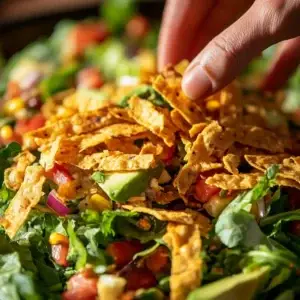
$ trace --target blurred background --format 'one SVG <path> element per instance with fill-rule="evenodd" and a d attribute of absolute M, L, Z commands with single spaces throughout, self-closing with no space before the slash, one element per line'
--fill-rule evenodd
<path fill-rule="evenodd" d="M 48 36 L 53 32 L 55 24 L 62 19 L 66 19 L 79 20 L 88 17 L 95 17 L 99 16 L 99 11 L 104 3 L 111 0 L 0 0 L 0 45 L 2 53 L 7 58 L 17 51 L 23 48 L 29 43 L 41 37 Z M 138 0 L 134 1 L 122 0 L 118 0 L 120 7 L 129 2 L 135 2 L 135 9 L 144 15 L 158 21 L 160 20 L 165 0 Z"/>

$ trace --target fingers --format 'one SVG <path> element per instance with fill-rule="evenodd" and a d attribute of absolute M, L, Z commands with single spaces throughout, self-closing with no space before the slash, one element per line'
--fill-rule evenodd
<path fill-rule="evenodd" d="M 192 59 L 205 47 L 207 43 L 211 40 L 218 34 L 233 23 L 247 11 L 252 4 L 253 4 L 254 0 L 243 0 L 239 1 L 233 0 L 227 0 L 225 1 L 218 1 L 216 5 L 212 8 L 209 14 L 206 18 L 203 24 L 201 24 L 199 28 L 195 39 L 190 51 L 188 58 Z"/>
<path fill-rule="evenodd" d="M 169 63 L 174 64 L 187 57 L 187 52 L 190 47 L 195 35 L 196 30 L 207 15 L 215 0 L 207 0 L 203 1 L 195 0 L 168 0 L 164 12 L 162 25 L 160 33 L 158 51 L 158 66 L 160 70 Z"/>
<path fill-rule="evenodd" d="M 291 0 L 287 1 L 281 0 L 257 0 L 243 16 L 215 38 L 202 50 L 194 60 L 184 75 L 182 86 L 185 93 L 192 99 L 197 99 L 213 93 L 222 88 L 233 80 L 246 66 L 250 60 L 270 45 L 280 40 L 292 37 L 299 30 L 298 20 L 295 16 L 299 15 L 300 8 L 299 0 Z M 295 30 L 296 25 L 298 29 Z"/>
<path fill-rule="evenodd" d="M 300 63 L 300 37 L 298 37 L 293 39 L 285 41 L 280 45 L 276 54 L 272 60 L 271 65 L 264 79 L 261 84 L 261 89 L 270 91 L 278 89 L 282 87 L 286 83 L 289 78 L 296 70 Z"/>

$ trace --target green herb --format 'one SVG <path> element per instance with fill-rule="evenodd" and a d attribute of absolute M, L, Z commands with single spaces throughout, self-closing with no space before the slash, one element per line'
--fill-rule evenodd
<path fill-rule="evenodd" d="M 73 220 L 69 220 L 68 223 L 67 228 L 67 232 L 69 237 L 70 243 L 70 247 L 68 255 L 68 260 L 74 261 L 76 264 L 75 263 L 76 270 L 78 270 L 82 268 L 86 265 L 87 259 L 87 252 L 83 244 L 77 236 L 75 232 L 75 221 Z"/>
<path fill-rule="evenodd" d="M 104 183 L 106 179 L 106 175 L 102 172 L 98 171 L 99 172 L 94 172 L 91 177 L 95 182 L 100 183 Z"/>
<path fill-rule="evenodd" d="M 11 166 L 12 162 L 12 158 L 16 156 L 21 151 L 21 147 L 18 143 L 14 142 L 12 142 L 5 147 L 0 149 L 0 185 L 2 186 L 3 181 L 4 177 L 4 173 L 5 169 Z"/>
<path fill-rule="evenodd" d="M 266 243 L 267 241 L 256 222 L 254 217 L 249 213 L 251 208 L 251 204 L 261 199 L 269 193 L 271 187 L 275 185 L 275 178 L 278 171 L 278 165 L 274 165 L 268 169 L 265 174 L 254 188 L 237 196 L 222 212 L 217 221 L 215 227 L 215 233 L 225 245 L 231 248 L 240 245 L 248 246 L 253 246 L 262 242 Z"/>

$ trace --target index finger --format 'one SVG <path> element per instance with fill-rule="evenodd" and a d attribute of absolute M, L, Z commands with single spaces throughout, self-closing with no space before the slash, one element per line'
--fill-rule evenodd
<path fill-rule="evenodd" d="M 187 58 L 187 54 L 192 43 L 198 28 L 204 20 L 215 1 L 211 0 L 202 1 L 196 0 L 168 0 L 164 12 L 161 30 L 159 38 L 158 55 L 158 66 L 160 70 L 166 65 L 170 63 L 174 64 L 183 59 Z"/>

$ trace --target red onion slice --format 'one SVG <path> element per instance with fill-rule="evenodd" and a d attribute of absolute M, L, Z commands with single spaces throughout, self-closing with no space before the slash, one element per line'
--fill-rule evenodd
<path fill-rule="evenodd" d="M 60 201 L 58 196 L 55 190 L 53 190 L 49 193 L 47 201 L 47 205 L 52 209 L 60 216 L 65 216 L 70 213 L 70 211 L 68 207 L 66 206 Z"/>

